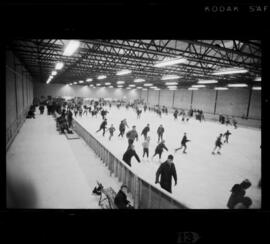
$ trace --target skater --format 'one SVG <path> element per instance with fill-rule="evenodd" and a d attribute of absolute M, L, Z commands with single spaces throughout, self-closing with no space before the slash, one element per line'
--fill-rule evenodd
<path fill-rule="evenodd" d="M 223 135 L 225 138 L 224 143 L 228 143 L 229 135 L 231 135 L 231 134 L 228 129 Z"/>
<path fill-rule="evenodd" d="M 104 108 L 101 112 L 102 119 L 104 120 L 106 115 L 108 114 L 106 113 L 110 113 L 106 110 Z"/>
<path fill-rule="evenodd" d="M 218 148 L 217 154 L 222 154 L 220 152 L 221 146 L 222 144 L 221 139 L 223 135 L 224 134 L 220 134 L 215 143 L 215 147 L 212 152 L 213 156 L 215 154 L 215 150 Z"/>
<path fill-rule="evenodd" d="M 126 185 L 122 185 L 119 191 L 116 195 L 114 201 L 114 202 L 118 209 L 134 209 L 134 208 L 127 199 L 127 189 L 128 189 Z"/>
<path fill-rule="evenodd" d="M 88 110 L 88 109 L 86 105 L 84 105 L 83 115 L 86 114 L 87 116 Z"/>
<path fill-rule="evenodd" d="M 126 119 L 125 119 L 121 121 L 119 126 L 119 130 L 120 132 L 118 136 L 119 137 L 120 135 L 122 138 L 125 132 L 126 127 L 129 128 L 128 124 L 127 123 Z"/>
<path fill-rule="evenodd" d="M 227 126 L 230 124 L 231 125 L 230 121 L 229 116 L 226 116 L 226 123 L 225 121 L 226 125 Z"/>
<path fill-rule="evenodd" d="M 75 107 L 74 110 L 75 117 L 77 117 L 78 109 L 79 108 Z"/>
<path fill-rule="evenodd" d="M 108 130 L 110 134 L 109 139 L 110 141 L 112 137 L 115 130 L 115 128 L 112 123 L 111 126 Z"/>
<path fill-rule="evenodd" d="M 237 122 L 235 118 L 233 116 L 232 122 L 235 129 L 237 129 Z"/>
<path fill-rule="evenodd" d="M 44 112 L 44 105 L 42 104 L 41 103 L 39 107 L 40 113 L 41 114 L 45 113 Z"/>
<path fill-rule="evenodd" d="M 185 132 L 181 142 L 181 147 L 176 149 L 175 148 L 175 152 L 176 152 L 181 149 L 182 149 L 183 146 L 184 148 L 183 153 L 186 154 L 186 150 L 187 148 L 186 143 L 190 141 L 190 140 L 187 139 L 186 133 Z"/>
<path fill-rule="evenodd" d="M 143 111 L 137 108 L 136 111 L 137 115 L 137 119 L 139 119 L 141 115 L 142 112 Z"/>
<path fill-rule="evenodd" d="M 147 134 L 150 130 L 150 126 L 148 123 L 147 126 L 142 130 L 141 135 L 143 135 L 145 140 L 146 140 L 147 136 Z"/>
<path fill-rule="evenodd" d="M 163 135 L 164 131 L 165 131 L 163 126 L 161 125 L 160 125 L 157 130 L 158 138 L 158 144 L 160 140 L 163 140 Z"/>
<path fill-rule="evenodd" d="M 145 154 L 146 154 L 148 160 L 149 154 L 149 149 L 150 137 L 149 135 L 146 139 L 145 137 L 145 141 L 142 143 L 143 149 L 143 157 L 142 155 L 143 159 Z"/>
<path fill-rule="evenodd" d="M 132 131 L 131 129 L 128 133 L 127 131 L 126 137 L 128 138 L 128 146 L 130 147 L 133 143 L 136 138 L 136 141 L 138 141 L 138 134 L 136 130 L 136 126 L 132 126 Z"/>
<path fill-rule="evenodd" d="M 145 113 L 147 109 L 147 105 L 145 103 L 144 107 L 144 111 Z"/>
<path fill-rule="evenodd" d="M 168 150 L 168 149 L 165 145 L 165 140 L 162 140 L 161 143 L 158 144 L 155 150 L 155 153 L 152 157 L 152 161 L 153 159 L 157 154 L 159 155 L 159 159 L 161 159 L 162 153 L 164 148 L 167 152 Z"/>
<path fill-rule="evenodd" d="M 100 126 L 99 130 L 96 131 L 96 133 L 102 130 L 103 130 L 103 137 L 105 134 L 105 132 L 107 124 L 107 119 L 104 119 Z"/>
<path fill-rule="evenodd" d="M 160 183 L 161 188 L 171 193 L 172 193 L 172 178 L 173 176 L 175 183 L 175 187 L 177 184 L 177 175 L 174 163 L 173 162 L 173 155 L 169 155 L 167 160 L 159 166 L 159 167 L 156 173 L 156 179 L 155 184 Z M 159 177 L 161 174 L 161 179 L 159 182 Z"/>
<path fill-rule="evenodd" d="M 79 116 L 82 117 L 82 114 L 83 110 L 81 105 L 79 108 Z"/>
<path fill-rule="evenodd" d="M 131 159 L 134 155 L 136 159 L 139 163 L 141 162 L 139 157 L 136 152 L 135 149 L 134 145 L 130 145 L 127 149 L 123 156 L 123 161 L 131 167 Z"/>
<path fill-rule="evenodd" d="M 231 192 L 232 192 L 227 204 L 227 206 L 229 209 L 233 209 L 236 205 L 237 204 L 242 201 L 246 193 L 246 190 L 251 186 L 251 182 L 247 179 L 245 180 L 239 184 L 236 184 L 232 187 Z"/>
<path fill-rule="evenodd" d="M 178 115 L 178 110 L 175 110 L 173 114 L 174 118 L 174 120 L 176 120 Z"/>

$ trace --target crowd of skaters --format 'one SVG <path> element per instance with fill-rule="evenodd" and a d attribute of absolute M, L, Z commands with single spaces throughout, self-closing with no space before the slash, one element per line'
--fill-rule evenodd
<path fill-rule="evenodd" d="M 108 130 L 109 133 L 109 141 L 113 137 L 116 130 L 115 126 L 112 124 L 108 129 L 107 125 L 108 123 L 106 115 L 110 112 L 104 108 L 108 106 L 112 108 L 112 102 L 101 99 L 98 101 L 92 100 L 86 105 L 81 101 L 77 101 L 73 99 L 68 102 L 60 98 L 51 98 L 39 103 L 40 114 L 43 114 L 45 106 L 47 107 L 47 115 L 57 114 L 57 122 L 59 123 L 62 134 L 66 129 L 67 133 L 72 133 L 72 124 L 73 116 L 87 116 L 88 114 L 96 117 L 100 113 L 102 120 L 99 128 L 96 132 L 102 131 L 103 137 Z M 171 193 L 172 177 L 177 184 L 177 175 L 173 161 L 173 155 L 169 155 L 165 162 L 161 163 L 156 173 L 156 183 L 160 183 L 162 188 Z M 118 101 L 114 104 L 118 109 L 121 107 L 132 108 L 136 112 L 138 120 L 143 112 L 152 111 L 160 117 L 162 113 L 168 115 L 168 108 L 165 106 L 160 106 L 158 105 L 151 107 L 139 100 L 132 102 Z M 134 124 L 131 129 L 125 134 L 128 142 L 127 149 L 123 155 L 123 161 L 130 166 L 132 157 L 135 157 L 140 164 L 141 160 L 135 149 L 134 140 L 138 141 L 139 135 Z M 187 121 L 194 116 L 196 120 L 200 121 L 205 120 L 204 115 L 202 110 L 191 109 L 187 111 L 175 109 L 173 113 L 174 120 L 178 120 L 178 116 L 182 116 L 182 121 Z M 165 130 L 162 124 L 157 129 L 157 144 L 152 159 L 157 155 L 159 156 L 159 162 L 163 152 L 163 150 L 169 151 L 163 138 Z M 142 142 L 143 152 L 142 158 L 146 157 L 149 162 L 149 152 L 150 136 L 148 136 L 150 129 L 150 124 L 148 123 L 143 129 L 140 135 L 143 136 L 144 141 Z M 214 155 L 217 149 L 217 154 L 221 154 L 220 150 L 223 143 L 229 143 L 229 137 L 232 133 L 228 130 L 224 133 L 220 133 L 215 142 L 215 146 L 212 152 Z M 121 119 L 119 126 L 119 133 L 118 137 L 124 137 L 126 129 L 129 128 L 127 121 L 127 119 Z M 192 141 L 187 138 L 187 133 L 185 132 L 182 138 L 180 148 L 176 148 L 174 151 L 175 153 L 183 148 L 183 153 L 186 154 L 187 146 L 187 142 Z M 233 125 L 236 130 L 237 127 L 237 123 L 235 119 L 230 122 L 229 118 L 221 115 L 219 119 L 220 123 L 228 125 Z M 38 105 L 32 105 L 29 112 L 34 117 L 35 108 Z M 161 180 L 158 179 L 161 175 Z M 230 205 L 230 208 L 235 208 Z M 221 139 L 224 137 L 224 141 Z M 250 203 L 247 208 L 251 205 Z"/>

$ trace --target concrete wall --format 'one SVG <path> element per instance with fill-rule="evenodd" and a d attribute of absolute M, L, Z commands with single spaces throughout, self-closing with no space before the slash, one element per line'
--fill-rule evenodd
<path fill-rule="evenodd" d="M 253 90 L 251 95 L 251 99 L 249 111 L 248 117 L 254 119 L 261 119 L 261 91 L 259 91 Z"/>
<path fill-rule="evenodd" d="M 130 90 L 115 88 L 109 88 L 105 87 L 101 88 L 92 88 L 88 86 L 84 86 L 76 85 L 69 86 L 61 84 L 51 84 L 35 83 L 34 86 L 34 96 L 37 97 L 46 96 L 50 95 L 54 97 L 59 96 L 85 97 L 88 98 L 108 98 L 119 99 L 126 98 L 130 100 L 132 100 L 139 99 L 141 95 L 140 96 L 141 91 L 137 90 L 134 89 Z"/>
<path fill-rule="evenodd" d="M 206 113 L 214 113 L 215 103 L 216 94 L 216 90 L 211 90 L 207 89 L 203 90 L 203 89 L 201 90 L 193 91 L 193 97 L 192 104 L 192 108 L 204 110 L 203 111 Z"/>
<path fill-rule="evenodd" d="M 160 103 L 158 104 L 163 105 L 170 107 L 174 106 L 173 105 L 173 91 L 165 90 L 160 90 Z"/>
<path fill-rule="evenodd" d="M 191 105 L 192 91 L 186 90 L 188 89 L 179 89 L 181 90 L 174 91 L 174 102 L 173 106 L 178 108 L 189 109 L 190 109 Z"/>
<path fill-rule="evenodd" d="M 33 88 L 32 81 L 30 75 L 23 66 L 19 60 L 11 51 L 6 51 L 6 63 L 5 74 L 6 78 L 5 82 L 6 90 L 6 150 L 8 149 L 18 132 L 24 121 L 29 108 L 32 103 L 33 99 Z"/>

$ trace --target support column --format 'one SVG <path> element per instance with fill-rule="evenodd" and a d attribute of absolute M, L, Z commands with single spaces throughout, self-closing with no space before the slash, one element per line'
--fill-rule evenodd
<path fill-rule="evenodd" d="M 246 118 L 250 117 L 249 116 L 249 114 L 251 99 L 252 93 L 252 89 L 253 88 L 249 87 L 250 90 L 249 91 L 248 107 L 247 108 Z"/>
<path fill-rule="evenodd" d="M 216 109 L 218 96 L 218 90 L 216 90 L 215 102 L 214 107 L 214 116 L 216 113 Z"/>
<path fill-rule="evenodd" d="M 160 105 L 160 90 L 157 92 L 159 92 L 158 97 L 158 105 Z"/>
<path fill-rule="evenodd" d="M 191 100 L 190 109 L 192 109 L 193 99 L 193 89 L 191 92 Z"/>
<path fill-rule="evenodd" d="M 172 107 L 174 107 L 175 94 L 175 89 L 173 92 L 173 96 Z"/>

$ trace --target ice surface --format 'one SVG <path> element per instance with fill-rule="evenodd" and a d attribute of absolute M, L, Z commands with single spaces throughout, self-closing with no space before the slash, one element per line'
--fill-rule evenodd
<path fill-rule="evenodd" d="M 107 106 L 109 113 L 107 116 L 109 126 L 113 123 L 116 129 L 113 139 L 109 141 L 109 132 L 103 138 L 102 131 L 95 133 L 102 121 L 101 116 L 93 117 L 89 114 L 82 117 L 77 116 L 76 120 L 84 126 L 91 134 L 96 136 L 112 153 L 121 159 L 128 145 L 126 137 L 122 138 L 118 137 L 119 131 L 118 132 L 119 122 L 126 117 L 129 127 L 126 132 L 130 129 L 132 125 L 136 125 L 139 136 L 146 123 L 150 123 L 150 154 L 149 161 L 142 159 L 142 148 L 143 136 L 139 137 L 139 141 L 134 143 L 136 151 L 142 160 L 141 164 L 137 163 L 135 158 L 132 159 L 132 167 L 139 176 L 154 184 L 156 171 L 160 163 L 157 155 L 152 162 L 151 158 L 157 143 L 157 128 L 161 124 L 165 127 L 164 139 L 169 151 L 164 151 L 161 162 L 164 162 L 169 154 L 173 154 L 178 177 L 178 184 L 172 188 L 173 196 L 190 208 L 201 209 L 227 209 L 226 204 L 230 194 L 230 190 L 233 185 L 247 178 L 251 181 L 252 187 L 248 189 L 246 195 L 251 197 L 253 201 L 251 208 L 261 208 L 261 190 L 257 188 L 258 183 L 261 177 L 261 130 L 242 127 L 235 129 L 231 126 L 226 126 L 210 121 L 200 122 L 192 119 L 188 122 L 182 122 L 181 119 L 174 120 L 172 114 L 164 115 L 160 118 L 157 114 L 148 111 L 142 113 L 141 118 L 137 120 L 137 115 L 133 109 L 122 108 L 118 109 L 113 106 L 110 110 Z M 216 138 L 220 133 L 224 133 L 228 128 L 232 134 L 229 139 L 229 144 L 225 144 L 221 150 L 221 155 L 211 155 Z M 174 149 L 179 147 L 184 131 L 190 141 L 187 145 L 187 154 L 183 154 L 180 150 L 174 154 Z"/>

